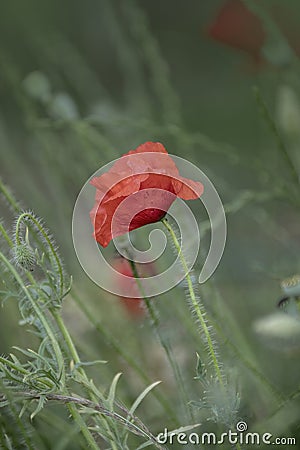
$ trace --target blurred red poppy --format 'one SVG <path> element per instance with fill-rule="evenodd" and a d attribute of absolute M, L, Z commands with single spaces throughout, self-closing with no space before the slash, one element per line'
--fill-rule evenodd
<path fill-rule="evenodd" d="M 125 293 L 128 292 L 136 292 L 137 297 L 126 297 L 120 296 L 121 304 L 125 308 L 127 312 L 132 318 L 136 319 L 144 317 L 145 313 L 144 304 L 144 300 L 138 297 L 139 293 L 140 294 L 138 286 L 133 274 L 132 269 L 128 260 L 119 255 L 112 261 L 112 266 L 118 273 L 119 271 L 120 276 L 117 275 L 115 282 L 117 283 L 119 289 Z M 140 277 L 145 277 L 155 275 L 154 263 L 136 264 L 136 268 Z M 131 278 L 122 277 L 121 274 Z"/>
<path fill-rule="evenodd" d="M 94 237 L 101 246 L 106 247 L 113 238 L 148 224 L 161 220 L 177 197 L 186 200 L 196 199 L 203 193 L 203 185 L 199 182 L 193 181 L 180 176 L 178 169 L 162 144 L 157 142 L 146 142 L 135 150 L 131 150 L 116 161 L 107 173 L 92 179 L 90 183 L 96 187 L 95 203 L 90 215 L 94 230 Z M 120 206 L 124 201 L 124 207 Z"/>
<path fill-rule="evenodd" d="M 268 37 L 263 24 L 260 18 L 248 8 L 242 0 L 227 0 L 221 8 L 213 22 L 208 28 L 208 35 L 217 41 L 229 46 L 243 51 L 250 55 L 255 63 L 259 65 L 266 63 L 271 63 L 276 65 L 284 64 L 291 55 L 290 47 L 299 55 L 299 44 L 298 46 L 299 31 L 292 22 L 293 14 L 288 10 L 282 8 L 284 7 L 273 8 L 268 12 L 286 39 L 289 45 L 287 45 L 282 41 L 278 40 L 274 48 L 271 48 L 271 53 L 267 59 L 262 49 L 266 49 Z"/>
<path fill-rule="evenodd" d="M 222 7 L 214 21 L 209 28 L 208 31 L 209 36 L 216 40 L 235 48 L 245 51 L 249 54 L 258 62 L 262 59 L 260 53 L 265 41 L 266 35 L 260 19 L 246 7 L 244 3 L 240 0 L 228 0 Z"/>

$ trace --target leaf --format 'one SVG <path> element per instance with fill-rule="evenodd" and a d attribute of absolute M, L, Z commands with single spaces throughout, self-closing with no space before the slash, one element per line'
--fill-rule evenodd
<path fill-rule="evenodd" d="M 96 361 L 91 361 L 83 362 L 81 361 L 75 364 L 74 366 L 74 370 L 79 369 L 77 368 L 88 366 L 92 366 L 98 364 L 105 364 L 108 362 L 104 360 L 94 360 Z"/>
<path fill-rule="evenodd" d="M 16 366 L 18 365 L 22 365 L 21 364 L 17 357 L 12 353 L 9 354 L 9 355 L 11 358 L 13 362 Z"/>
<path fill-rule="evenodd" d="M 27 402 L 24 402 L 22 407 L 19 413 L 19 418 L 22 419 L 22 415 L 23 416 L 25 412 L 28 408 L 31 402 L 29 401 L 25 401 Z"/>
<path fill-rule="evenodd" d="M 20 364 L 22 363 L 17 364 L 7 358 L 0 356 L 0 364 L 2 365 L 2 369 L 4 370 L 9 368 L 12 370 L 17 371 L 23 374 L 28 374 L 28 371 Z"/>
<path fill-rule="evenodd" d="M 49 362 L 45 357 L 40 354 L 29 348 L 26 350 L 16 346 L 11 347 L 17 350 L 26 356 L 32 359 L 33 360 L 39 360 L 43 362 L 45 366 L 51 368 L 51 366 Z M 33 368 L 34 366 L 34 364 L 30 364 L 32 365 Z M 30 361 L 27 362 L 30 363 Z"/>
<path fill-rule="evenodd" d="M 122 373 L 118 373 L 114 378 L 112 382 L 110 387 L 108 396 L 107 400 L 108 404 L 108 408 L 112 411 L 115 397 L 115 395 L 117 384 Z"/>
<path fill-rule="evenodd" d="M 135 411 L 140 404 L 149 392 L 159 384 L 162 382 L 160 381 L 156 381 L 158 382 L 155 382 L 146 388 L 137 398 L 134 402 L 129 411 L 129 416 L 134 414 Z"/>
<path fill-rule="evenodd" d="M 45 336 L 42 341 L 39 347 L 38 352 L 39 355 L 42 355 L 46 353 L 48 344 L 49 344 L 49 340 L 48 336 Z"/>
<path fill-rule="evenodd" d="M 168 432 L 167 434 L 168 436 L 172 434 L 178 435 L 179 434 L 184 432 L 189 431 L 197 427 L 201 426 L 201 423 L 196 424 L 190 425 L 189 425 L 178 428 Z"/>
<path fill-rule="evenodd" d="M 28 357 L 28 355 L 31 359 L 32 358 L 34 351 L 29 349 L 26 350 L 21 348 L 17 346 L 12 346 L 12 348 L 18 351 L 24 355 Z"/>
<path fill-rule="evenodd" d="M 62 299 L 67 296 L 70 292 L 72 288 L 73 280 L 72 276 L 70 276 L 69 281 L 69 282 L 68 286 L 67 286 L 65 291 L 63 292 Z"/>
<path fill-rule="evenodd" d="M 196 370 L 196 377 L 195 375 L 194 379 L 198 379 L 203 380 L 203 379 L 205 376 L 205 369 L 200 357 L 200 355 L 196 352 L 197 359 Z"/>
<path fill-rule="evenodd" d="M 153 443 L 150 439 L 150 441 L 148 441 L 139 446 L 136 450 L 141 450 L 151 445 L 153 445 Z"/>
<path fill-rule="evenodd" d="M 7 450 L 14 450 L 10 439 L 6 433 L 4 434 L 6 446 Z"/>
<path fill-rule="evenodd" d="M 30 418 L 31 422 L 35 416 L 43 409 L 44 405 L 45 404 L 47 400 L 46 396 L 42 395 L 40 395 L 36 409 L 32 412 L 30 416 Z"/>

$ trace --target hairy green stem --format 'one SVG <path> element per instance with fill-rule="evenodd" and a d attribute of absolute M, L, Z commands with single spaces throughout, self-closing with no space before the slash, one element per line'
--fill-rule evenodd
<path fill-rule="evenodd" d="M 215 352 L 212 340 L 207 324 L 204 318 L 204 313 L 201 309 L 201 307 L 197 300 L 194 290 L 191 278 L 188 267 L 179 242 L 173 229 L 165 217 L 161 221 L 166 228 L 170 235 L 177 251 L 184 271 L 186 280 L 188 285 L 189 293 L 194 310 L 197 317 L 204 333 L 208 347 L 209 354 L 212 361 L 216 376 L 218 380 L 220 385 L 224 387 L 224 382 L 221 370 L 219 364 L 218 359 Z"/>
<path fill-rule="evenodd" d="M 23 212 L 18 218 L 16 223 L 15 232 L 15 238 L 17 246 L 22 244 L 22 239 L 20 235 L 22 222 L 26 223 L 26 218 L 33 222 L 36 227 L 45 240 L 55 260 L 58 270 L 59 275 L 60 295 L 63 296 L 63 286 L 64 282 L 63 271 L 62 265 L 59 257 L 52 242 L 44 228 L 34 215 L 29 212 Z"/>

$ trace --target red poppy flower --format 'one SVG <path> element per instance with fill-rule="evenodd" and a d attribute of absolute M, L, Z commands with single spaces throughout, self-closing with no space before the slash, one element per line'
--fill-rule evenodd
<path fill-rule="evenodd" d="M 208 35 L 212 38 L 224 44 L 243 51 L 249 54 L 253 59 L 256 64 L 271 62 L 265 58 L 262 51 L 266 43 L 268 37 L 261 19 L 247 7 L 243 1 L 239 0 L 227 0 L 218 13 L 214 21 L 208 28 Z M 299 35 L 298 29 L 292 23 L 291 19 L 294 15 L 290 12 L 281 8 L 273 9 L 269 13 L 284 35 L 291 46 L 298 55 L 299 53 L 299 46 L 297 42 Z M 277 57 L 280 62 L 280 53 Z"/>
<path fill-rule="evenodd" d="M 120 296 L 121 303 L 128 313 L 132 318 L 136 319 L 144 317 L 145 313 L 144 304 L 144 300 L 138 297 L 139 293 L 140 294 L 138 286 L 133 274 L 132 269 L 128 260 L 119 255 L 114 260 L 112 263 L 112 267 L 123 276 L 117 276 L 115 281 L 120 289 L 124 294 L 129 292 L 136 293 L 137 297 L 126 297 Z M 146 263 L 144 264 L 136 264 L 136 268 L 140 277 L 145 277 L 150 276 L 155 274 L 155 271 L 153 263 Z"/>
<path fill-rule="evenodd" d="M 90 215 L 94 230 L 94 237 L 101 246 L 106 247 L 113 238 L 148 224 L 161 220 L 177 197 L 186 200 L 199 198 L 203 191 L 203 185 L 199 182 L 193 181 L 180 176 L 178 169 L 164 147 L 161 143 L 147 142 L 130 151 L 115 162 L 109 171 L 98 177 L 93 178 L 90 183 L 96 187 L 95 203 Z"/>
<path fill-rule="evenodd" d="M 222 7 L 213 23 L 208 30 L 209 36 L 216 40 L 235 48 L 245 51 L 253 57 L 257 61 L 261 60 L 261 55 L 260 53 L 265 41 L 266 35 L 260 19 L 246 7 L 244 3 L 240 0 L 228 0 Z"/>

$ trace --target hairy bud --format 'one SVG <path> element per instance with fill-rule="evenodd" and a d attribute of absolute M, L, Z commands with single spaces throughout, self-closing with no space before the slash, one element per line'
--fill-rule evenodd
<path fill-rule="evenodd" d="M 33 270 L 36 260 L 34 252 L 30 246 L 26 243 L 23 243 L 16 245 L 13 250 L 14 254 L 14 260 L 17 265 L 25 270 Z"/>

